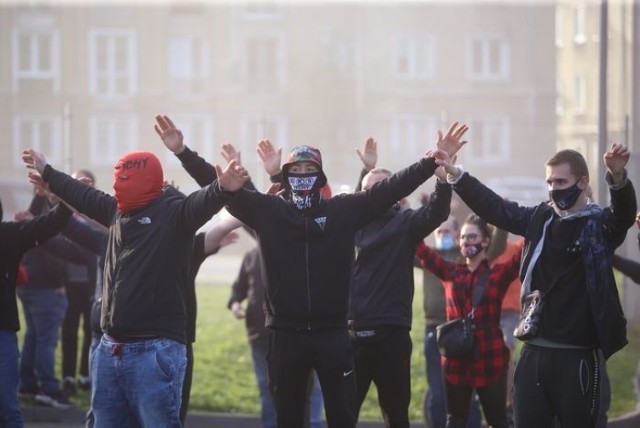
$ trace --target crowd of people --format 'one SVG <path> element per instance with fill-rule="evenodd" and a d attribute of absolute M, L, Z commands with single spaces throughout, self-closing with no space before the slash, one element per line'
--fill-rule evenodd
<path fill-rule="evenodd" d="M 113 196 L 93 188 L 95 177 L 85 169 L 70 176 L 55 169 L 38 150 L 24 150 L 23 158 L 36 192 L 28 210 L 1 224 L 0 353 L 0 427 L 22 427 L 18 395 L 33 395 L 37 403 L 66 408 L 77 387 L 91 389 L 91 404 L 87 416 L 88 427 L 180 427 L 185 423 L 191 389 L 197 306 L 195 279 L 203 260 L 237 239 L 236 228 L 245 228 L 257 245 L 245 255 L 227 305 L 235 318 L 244 319 L 260 397 L 262 423 L 265 427 L 298 428 L 304 426 L 355 427 L 372 382 L 376 386 L 381 414 L 387 427 L 409 427 L 414 281 L 414 266 L 423 269 L 425 331 L 424 348 L 428 389 L 424 399 L 424 421 L 429 428 L 480 427 L 482 414 L 490 427 L 605 426 L 610 396 L 605 360 L 626 345 L 626 323 L 613 276 L 613 266 L 636 279 L 639 263 L 613 255 L 635 221 L 640 226 L 634 189 L 625 169 L 630 155 L 625 146 L 613 143 L 603 156 L 611 203 L 603 208 L 590 201 L 589 171 L 581 153 L 564 149 L 552 155 L 545 167 L 550 199 L 526 208 L 495 193 L 455 163 L 468 127 L 455 121 L 416 162 L 395 173 L 378 166 L 377 142 L 371 137 L 356 151 L 363 166 L 355 192 L 332 195 L 318 148 L 298 145 L 282 163 L 282 154 L 268 139 L 258 142 L 257 153 L 273 184 L 264 194 L 255 187 L 234 146 L 225 143 L 222 154 L 227 166 L 213 165 L 186 146 L 181 130 L 166 116 L 156 116 L 155 132 L 202 189 L 186 195 L 166 183 L 159 159 L 153 152 L 126 152 L 114 165 Z M 462 353 L 449 353 L 441 341 L 440 325 L 465 319 L 470 324 L 472 347 Z M 431 176 L 436 176 L 434 191 L 414 210 L 405 199 Z M 16 292 L 25 312 L 26 332 L 20 358 L 16 334 L 19 327 Z M 453 191 L 472 211 L 462 222 L 451 213 Z M 224 206 L 232 216 L 205 232 L 197 231 Z M 62 328 L 62 383 L 55 376 L 55 349 Z M 84 318 L 82 350 L 78 371 L 78 324 Z M 516 336 L 524 342 L 520 356 L 514 356 Z M 433 249 L 424 242 L 433 233 Z"/>

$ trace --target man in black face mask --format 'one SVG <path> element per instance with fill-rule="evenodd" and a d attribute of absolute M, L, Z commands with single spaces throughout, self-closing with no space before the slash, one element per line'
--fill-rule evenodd
<path fill-rule="evenodd" d="M 534 207 L 520 207 L 517 203 L 506 201 L 456 166 L 449 164 L 445 165 L 454 189 L 474 212 L 496 226 L 525 237 L 521 269 L 523 313 L 521 323 L 528 321 L 526 304 L 529 293 L 540 293 L 543 304 L 535 334 L 521 337 L 525 342 L 514 377 L 513 405 L 516 427 L 553 426 L 554 417 L 563 426 L 595 427 L 600 408 L 603 361 L 626 345 L 626 323 L 617 292 L 611 265 L 611 253 L 623 242 L 628 228 L 632 227 L 637 208 L 635 192 L 625 170 L 630 154 L 625 146 L 614 144 L 603 156 L 607 171 L 605 178 L 609 186 L 611 205 L 604 209 L 591 202 L 587 196 L 589 173 L 583 155 L 573 150 L 560 150 L 546 163 L 546 177 L 551 201 Z"/>
<path fill-rule="evenodd" d="M 351 194 L 340 194 L 326 200 L 319 195 L 326 181 L 319 149 L 302 145 L 292 151 L 282 169 L 284 188 L 289 191 L 287 199 L 246 189 L 226 193 L 225 201 L 229 212 L 255 231 L 261 249 L 267 281 L 265 297 L 266 323 L 271 330 L 268 360 L 269 381 L 276 409 L 278 428 L 299 428 L 303 425 L 308 375 L 312 369 L 316 369 L 323 393 L 328 427 L 351 428 L 356 426 L 356 390 L 352 350 L 347 325 L 350 281 L 356 231 L 384 213 L 433 175 L 436 165 L 433 157 L 426 157 L 374 185 L 368 190 Z M 212 167 L 181 144 L 169 148 L 177 153 L 187 171 L 200 183 L 212 179 Z M 453 156 L 464 143 L 460 139 L 468 127 L 454 123 L 436 145 L 437 155 L 446 158 Z"/>

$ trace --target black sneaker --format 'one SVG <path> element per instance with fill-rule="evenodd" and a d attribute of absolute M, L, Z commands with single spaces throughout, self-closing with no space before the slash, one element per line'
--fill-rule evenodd
<path fill-rule="evenodd" d="M 72 406 L 67 397 L 61 391 L 57 391 L 52 393 L 40 393 L 35 396 L 35 400 L 36 404 L 58 408 L 68 408 Z"/>
<path fill-rule="evenodd" d="M 24 387 L 20 387 L 18 391 L 18 394 L 19 398 L 29 399 L 33 399 L 38 393 L 39 392 L 37 387 L 30 388 Z"/>
<path fill-rule="evenodd" d="M 67 397 L 71 397 L 75 395 L 77 391 L 76 386 L 75 379 L 71 377 L 65 377 L 63 382 L 63 386 L 62 388 L 63 394 Z"/>

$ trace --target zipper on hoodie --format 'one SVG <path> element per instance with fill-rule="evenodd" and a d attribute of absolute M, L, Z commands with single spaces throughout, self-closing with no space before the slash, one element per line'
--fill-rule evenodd
<path fill-rule="evenodd" d="M 309 217 L 305 216 L 305 251 L 306 273 L 307 296 L 308 302 L 308 325 L 307 327 L 309 332 L 311 329 L 311 321 L 310 317 L 311 313 L 311 309 L 310 286 L 310 277 L 309 270 L 310 272 L 309 259 L 309 239 L 308 222 L 308 218 Z"/>

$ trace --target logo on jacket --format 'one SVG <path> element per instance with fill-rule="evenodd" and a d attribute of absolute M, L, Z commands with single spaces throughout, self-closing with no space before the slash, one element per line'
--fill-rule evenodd
<path fill-rule="evenodd" d="M 148 217 L 140 217 L 142 218 L 138 219 L 138 223 L 143 224 L 141 225 L 146 225 L 151 224 L 151 219 Z"/>
<path fill-rule="evenodd" d="M 322 217 L 318 217 L 314 219 L 316 223 L 320 228 L 323 232 L 325 230 L 326 220 L 326 216 Z"/>

